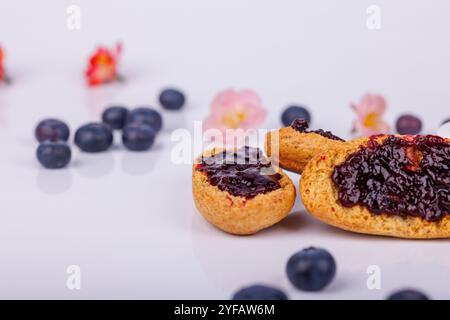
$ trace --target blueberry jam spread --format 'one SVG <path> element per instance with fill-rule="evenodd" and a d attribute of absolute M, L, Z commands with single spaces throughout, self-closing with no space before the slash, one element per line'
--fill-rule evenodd
<path fill-rule="evenodd" d="M 375 215 L 383 213 L 395 215 L 420 217 L 428 221 L 438 221 L 450 213 L 450 143 L 441 137 L 430 135 L 420 135 L 404 138 L 390 136 L 380 143 L 376 142 L 376 136 L 370 139 L 368 146 L 350 155 L 345 162 L 335 168 L 332 178 L 338 189 L 339 202 L 344 206 L 349 207 L 359 204 L 364 206 Z"/>
<path fill-rule="evenodd" d="M 281 188 L 279 181 L 282 177 L 281 174 L 275 172 L 269 160 L 265 158 L 259 149 L 246 146 L 235 151 L 224 151 L 209 157 L 202 157 L 196 168 L 198 171 L 206 173 L 208 181 L 211 185 L 217 186 L 220 190 L 225 191 L 234 196 L 238 196 L 248 198 L 252 198 L 260 194 L 270 192 L 275 190 Z"/>
<path fill-rule="evenodd" d="M 315 133 L 320 135 L 326 138 L 333 140 L 342 141 L 346 141 L 339 137 L 334 135 L 329 131 L 325 131 L 321 129 L 315 130 L 308 130 L 309 126 L 306 120 L 299 118 L 297 119 L 296 119 L 292 122 L 291 127 L 296 130 L 303 133 Z"/>

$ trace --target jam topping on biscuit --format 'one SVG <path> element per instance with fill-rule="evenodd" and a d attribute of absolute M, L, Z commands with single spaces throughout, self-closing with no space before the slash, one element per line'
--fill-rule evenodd
<path fill-rule="evenodd" d="M 420 217 L 428 221 L 438 221 L 450 213 L 450 143 L 441 137 L 430 135 L 419 135 L 403 137 L 390 136 L 380 143 L 375 139 L 370 139 L 369 145 L 350 155 L 345 162 L 335 168 L 333 173 L 332 179 L 337 187 L 339 200 L 343 206 L 350 207 L 361 204 L 374 214 L 388 214 Z"/>
<path fill-rule="evenodd" d="M 315 130 L 308 130 L 309 126 L 306 120 L 298 118 L 299 119 L 296 119 L 292 122 L 291 127 L 297 131 L 304 133 L 315 133 L 320 135 L 326 138 L 333 140 L 342 141 L 346 141 L 340 138 L 341 137 L 336 136 L 329 131 L 325 131 L 321 129 Z"/>
<path fill-rule="evenodd" d="M 276 172 L 268 159 L 264 157 L 262 153 L 259 149 L 246 146 L 235 151 L 224 151 L 208 157 L 202 157 L 196 167 L 198 171 L 205 173 L 210 184 L 216 186 L 221 190 L 229 193 L 234 196 L 238 196 L 248 198 L 252 198 L 260 194 L 270 192 L 281 188 L 279 181 L 283 176 Z"/>

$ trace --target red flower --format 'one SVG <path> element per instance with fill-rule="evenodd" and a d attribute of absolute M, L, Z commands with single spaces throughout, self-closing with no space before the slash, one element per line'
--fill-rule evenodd
<path fill-rule="evenodd" d="M 86 72 L 86 79 L 89 86 L 95 86 L 100 84 L 107 83 L 120 79 L 120 77 L 117 72 L 118 61 L 122 50 L 122 46 L 119 42 L 113 50 L 103 47 L 99 47 L 95 53 L 89 58 L 89 63 Z"/>
<path fill-rule="evenodd" d="M 4 53 L 2 47 L 0 47 L 0 81 L 3 81 L 5 77 L 5 73 L 3 64 L 4 60 Z"/>
<path fill-rule="evenodd" d="M 6 84 L 10 84 L 11 82 L 11 80 L 5 70 L 4 64 L 5 56 L 3 48 L 0 45 L 0 82 L 2 82 Z"/>

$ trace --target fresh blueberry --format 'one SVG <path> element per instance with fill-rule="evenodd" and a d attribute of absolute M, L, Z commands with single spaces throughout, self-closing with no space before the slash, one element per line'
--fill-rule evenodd
<path fill-rule="evenodd" d="M 165 89 L 160 93 L 159 98 L 160 103 L 162 107 L 168 110 L 178 110 L 182 108 L 185 103 L 185 95 L 181 92 L 179 90 L 173 89 Z"/>
<path fill-rule="evenodd" d="M 311 119 L 311 117 L 310 113 L 305 107 L 292 105 L 294 106 L 290 106 L 283 111 L 281 118 L 282 122 L 284 126 L 290 126 L 294 120 L 300 118 L 306 120 L 307 123 L 310 123 Z"/>
<path fill-rule="evenodd" d="M 418 291 L 410 289 L 404 289 L 406 290 L 402 290 L 395 292 L 388 297 L 388 300 L 429 300 L 429 298 L 424 294 Z"/>
<path fill-rule="evenodd" d="M 51 169 L 57 169 L 65 167 L 69 163 L 71 159 L 71 150 L 69 146 L 63 141 L 52 141 L 48 140 L 41 143 L 38 148 L 36 153 L 38 161 L 46 168 Z"/>
<path fill-rule="evenodd" d="M 336 272 L 336 264 L 332 255 L 326 250 L 318 248 L 310 247 L 299 252 L 290 257 L 286 267 L 287 275 L 291 283 L 298 289 L 306 291 L 317 291 L 322 289 L 332 281 Z"/>
<path fill-rule="evenodd" d="M 288 298 L 284 292 L 278 289 L 270 287 L 263 285 L 253 285 L 248 287 L 243 288 L 236 292 L 232 298 L 234 300 L 288 300 Z"/>
<path fill-rule="evenodd" d="M 46 140 L 57 141 L 57 140 L 62 141 L 67 141 L 69 137 L 70 133 L 69 127 L 63 121 L 55 119 L 44 119 L 38 124 L 35 130 L 35 136 L 38 141 L 42 142 Z"/>
<path fill-rule="evenodd" d="M 106 109 L 105 109 L 102 115 L 102 119 L 104 123 L 108 124 L 111 128 L 116 129 L 121 129 L 126 125 L 127 119 L 129 112 L 127 108 L 119 106 L 113 106 Z"/>
<path fill-rule="evenodd" d="M 125 147 L 130 150 L 135 151 L 144 151 L 149 149 L 153 145 L 156 135 L 156 131 L 151 127 L 145 124 L 141 123 L 133 123 L 126 125 L 122 132 L 122 140 Z"/>
<path fill-rule="evenodd" d="M 413 115 L 407 114 L 406 114 L 399 117 L 396 122 L 396 128 L 398 133 L 404 135 L 414 135 L 419 134 L 422 129 L 422 121 L 417 117 Z"/>
<path fill-rule="evenodd" d="M 112 145 L 113 141 L 113 135 L 112 130 L 109 125 L 101 123 L 90 123 L 80 127 L 76 132 L 75 137 L 75 143 L 82 151 L 89 152 L 99 152 L 107 150 Z"/>
<path fill-rule="evenodd" d="M 144 123 L 148 125 L 153 128 L 157 132 L 161 130 L 162 126 L 162 118 L 159 112 L 151 108 L 143 107 L 133 109 L 130 113 L 127 120 L 127 123 Z"/>

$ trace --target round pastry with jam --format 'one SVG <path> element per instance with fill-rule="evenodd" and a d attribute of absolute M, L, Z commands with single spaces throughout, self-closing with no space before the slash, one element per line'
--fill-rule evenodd
<path fill-rule="evenodd" d="M 379 135 L 349 141 L 326 151 L 322 151 L 312 156 L 304 169 L 300 182 L 300 193 L 304 204 L 309 213 L 329 224 L 349 231 L 406 238 L 426 239 L 450 237 L 450 139 L 432 135 L 403 136 L 399 135 Z"/>
<path fill-rule="evenodd" d="M 287 216 L 294 205 L 296 193 L 294 185 L 287 175 L 269 161 L 259 149 L 246 146 L 235 150 L 214 149 L 205 153 L 196 160 L 193 166 L 193 195 L 196 206 L 203 216 L 211 223 L 220 229 L 228 233 L 244 235 L 253 234 L 278 222 Z"/>

